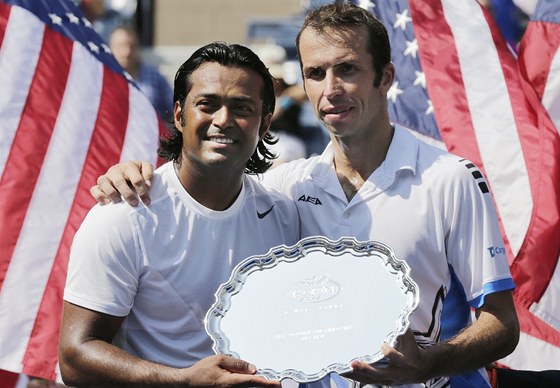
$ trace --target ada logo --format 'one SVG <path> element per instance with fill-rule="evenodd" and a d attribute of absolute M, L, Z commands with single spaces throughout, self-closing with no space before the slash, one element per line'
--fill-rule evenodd
<path fill-rule="evenodd" d="M 506 254 L 506 251 L 504 247 L 490 247 L 486 249 L 489 251 L 489 252 L 492 258 L 499 254 Z"/>
<path fill-rule="evenodd" d="M 316 197 L 307 196 L 304 194 L 298 198 L 298 201 L 300 201 L 312 203 L 316 205 L 322 205 L 322 202 Z"/>

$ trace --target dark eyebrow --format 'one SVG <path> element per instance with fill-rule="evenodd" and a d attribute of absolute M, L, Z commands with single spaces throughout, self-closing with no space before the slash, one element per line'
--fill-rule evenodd
<path fill-rule="evenodd" d="M 309 67 L 305 67 L 303 68 L 303 72 L 306 73 L 312 71 L 320 70 L 323 68 L 319 66 L 311 66 Z"/>
<path fill-rule="evenodd" d="M 334 63 L 333 66 L 335 67 L 343 65 L 355 65 L 360 62 L 356 59 L 352 58 L 348 59 L 347 59 Z"/>
<path fill-rule="evenodd" d="M 327 64 L 327 67 L 334 67 L 346 64 L 356 64 L 359 62 L 359 58 L 352 56 L 352 57 L 336 60 L 338 61 L 331 62 Z M 305 67 L 304 65 L 303 70 L 305 71 L 310 70 L 323 69 L 323 66 L 313 66 Z"/>
<path fill-rule="evenodd" d="M 253 99 L 248 97 L 238 96 L 240 97 L 235 97 L 234 96 L 233 101 L 237 102 L 248 103 L 256 105 L 257 103 L 258 102 Z"/>
<path fill-rule="evenodd" d="M 200 93 L 202 94 L 194 95 L 193 98 L 203 98 L 212 99 L 216 100 L 220 98 L 217 94 L 207 93 Z"/>
<path fill-rule="evenodd" d="M 257 106 L 259 102 L 254 100 L 254 99 L 249 97 L 243 96 L 235 96 L 229 100 L 231 101 L 229 102 L 237 103 L 248 104 L 252 106 Z M 207 99 L 214 102 L 222 100 L 222 96 L 219 95 L 214 93 L 201 93 L 201 94 L 194 96 L 193 97 L 193 101 L 199 99 Z"/>

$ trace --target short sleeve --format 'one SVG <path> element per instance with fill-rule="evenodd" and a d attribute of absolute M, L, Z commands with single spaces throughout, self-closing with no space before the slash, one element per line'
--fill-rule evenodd
<path fill-rule="evenodd" d="M 69 302 L 92 310 L 116 316 L 127 316 L 132 306 L 137 289 L 141 270 L 141 261 L 133 228 L 128 216 L 128 205 L 124 204 L 110 205 L 104 206 L 95 206 L 88 214 L 76 234 L 71 248 L 64 299 Z"/>
<path fill-rule="evenodd" d="M 488 184 L 479 169 L 468 161 L 463 159 L 454 165 L 454 170 L 447 177 L 441 199 L 445 213 L 443 217 L 447 224 L 446 247 L 449 264 L 453 269 L 469 303 L 476 308 L 480 307 L 484 301 L 484 296 L 490 293 L 514 288 L 514 284 L 510 274 L 506 251 L 492 197 Z"/>

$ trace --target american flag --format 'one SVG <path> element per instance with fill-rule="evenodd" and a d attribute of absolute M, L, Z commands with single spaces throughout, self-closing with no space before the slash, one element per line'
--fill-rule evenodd
<path fill-rule="evenodd" d="M 148 101 L 122 71 L 76 7 L 68 0 L 0 0 L 0 369 L 51 379 L 56 377 L 58 333 L 68 251 L 74 233 L 93 202 L 87 191 L 98 175 L 120 160 L 139 159 L 154 161 L 159 128 L 164 131 Z M 474 0 L 387 0 L 359 2 L 386 22 L 391 38 L 398 77 L 388 96 L 392 120 L 417 131 L 419 135 L 477 163 L 484 170 L 492 186 L 517 286 L 516 296 L 523 332 L 519 350 L 502 362 L 510 367 L 529 369 L 559 369 L 560 271 L 557 267 L 560 236 L 558 219 L 560 139 L 549 118 L 559 127 L 559 1 L 542 0 L 521 44 L 518 63 L 505 45 L 493 23 Z"/>
<path fill-rule="evenodd" d="M 388 94 L 391 120 L 415 131 L 421 138 L 445 148 L 474 162 L 483 170 L 490 184 L 499 216 L 512 272 L 516 285 L 514 296 L 521 324 L 522 334 L 517 350 L 500 363 L 508 367 L 533 370 L 560 369 L 560 269 L 558 265 L 560 250 L 560 137 L 556 128 L 560 128 L 560 0 L 541 0 L 520 45 L 519 61 L 505 42 L 491 16 L 474 0 L 366 0 L 356 2 L 379 17 L 387 26 L 392 46 L 392 60 L 396 67 L 396 79 Z"/>
<path fill-rule="evenodd" d="M 97 176 L 121 160 L 140 159 L 155 162 L 158 138 L 165 129 L 148 100 L 119 66 L 105 43 L 94 32 L 90 23 L 71 0 L 0 0 L 0 369 L 54 380 L 56 376 L 59 325 L 69 248 L 76 230 L 94 202 L 89 193 L 89 187 L 95 183 Z"/>

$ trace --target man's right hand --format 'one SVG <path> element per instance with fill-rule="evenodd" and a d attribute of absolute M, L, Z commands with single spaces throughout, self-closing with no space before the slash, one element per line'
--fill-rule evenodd
<path fill-rule="evenodd" d="M 99 204 L 107 204 L 111 202 L 118 203 L 123 199 L 132 206 L 138 206 L 138 196 L 145 205 L 150 205 L 149 190 L 151 186 L 151 181 L 154 169 L 153 165 L 147 162 L 137 161 L 127 161 L 113 166 L 104 174 L 97 179 L 97 185 L 90 187 L 90 193 Z"/>
<path fill-rule="evenodd" d="M 250 387 L 281 388 L 280 381 L 271 380 L 255 375 L 256 367 L 248 362 L 235 358 L 221 355 L 207 357 L 198 362 L 186 370 L 188 370 L 188 382 L 189 386 L 204 387 L 223 387 L 227 386 L 234 387 Z"/>

